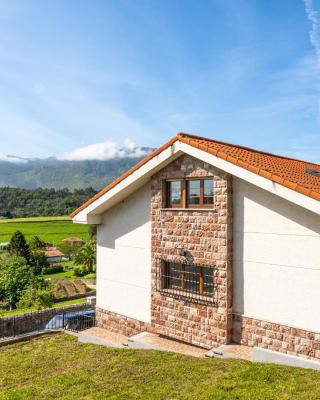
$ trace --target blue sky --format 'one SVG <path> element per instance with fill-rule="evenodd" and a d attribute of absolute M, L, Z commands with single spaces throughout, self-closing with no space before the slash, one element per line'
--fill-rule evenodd
<path fill-rule="evenodd" d="M 159 146 L 180 130 L 291 156 L 320 162 L 320 32 L 320 1 L 313 0 L 183 0 L 104 0 L 98 1 L 66 0 L 62 1 L 0 0 L 0 153 L 39 157 L 69 155 L 72 150 L 94 144 L 103 143 L 104 148 L 122 147 L 125 140 L 129 139 L 139 145 Z M 90 149 L 99 152 L 99 144 Z"/>

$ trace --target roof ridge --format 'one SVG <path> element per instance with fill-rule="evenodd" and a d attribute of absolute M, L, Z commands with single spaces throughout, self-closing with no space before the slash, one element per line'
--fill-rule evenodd
<path fill-rule="evenodd" d="M 242 149 L 261 154 L 289 160 L 306 163 L 312 165 L 316 166 L 320 169 L 320 164 L 315 163 L 308 161 L 295 158 L 286 156 L 280 155 L 262 150 L 256 149 L 249 147 L 219 140 L 214 139 L 205 137 L 203 136 L 196 135 L 183 132 L 179 132 L 176 136 L 181 137 L 185 136 L 185 137 L 197 139 L 201 140 L 205 140 L 216 143 L 225 145 Z"/>

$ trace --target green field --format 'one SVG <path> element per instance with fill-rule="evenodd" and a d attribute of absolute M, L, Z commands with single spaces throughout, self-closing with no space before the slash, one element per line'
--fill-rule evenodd
<path fill-rule="evenodd" d="M 15 231 L 20 230 L 26 237 L 27 241 L 37 234 L 44 241 L 58 245 L 59 245 L 62 239 L 73 236 L 79 237 L 85 240 L 88 240 L 88 225 L 74 224 L 66 217 L 39 217 L 42 219 L 36 218 L 24 218 L 13 220 L 1 220 L 0 227 L 0 242 L 8 242 Z M 60 220 L 56 219 L 60 218 Z"/>
<path fill-rule="evenodd" d="M 68 216 L 42 216 L 40 217 L 34 217 L 16 218 L 8 219 L 4 218 L 0 219 L 0 224 L 23 222 L 37 222 L 56 221 L 66 221 L 66 220 L 70 221 L 70 217 Z"/>
<path fill-rule="evenodd" d="M 34 339 L 27 342 L 3 346 L 0 351 L 0 399 L 92 399 L 117 399 L 126 400 L 137 399 L 160 400 L 311 400 L 320 399 L 320 372 L 311 370 L 268 364 L 261 364 L 235 359 L 198 359 L 182 355 L 151 350 L 114 349 L 90 344 L 79 344 L 76 337 L 60 334 L 55 334 Z"/>

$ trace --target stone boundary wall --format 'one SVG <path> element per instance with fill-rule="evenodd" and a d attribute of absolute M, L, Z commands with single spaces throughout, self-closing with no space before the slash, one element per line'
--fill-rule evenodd
<path fill-rule="evenodd" d="M 118 333 L 127 336 L 132 336 L 145 331 L 151 332 L 153 331 L 150 324 L 116 313 L 96 307 L 96 319 L 97 327 L 103 328 L 112 332 Z"/>
<path fill-rule="evenodd" d="M 4 317 L 0 318 L 0 339 L 19 335 L 41 330 L 45 328 L 46 324 L 56 315 L 60 314 L 63 312 L 73 312 L 88 309 L 92 309 L 92 307 L 86 303 L 81 303 L 70 306 L 66 306 L 58 308 L 47 309 L 38 311 Z"/>
<path fill-rule="evenodd" d="M 233 315 L 233 342 L 253 347 L 258 347 L 286 354 L 298 356 L 311 359 L 320 359 L 320 337 L 317 333 L 280 324 L 247 317 L 236 314 Z"/>

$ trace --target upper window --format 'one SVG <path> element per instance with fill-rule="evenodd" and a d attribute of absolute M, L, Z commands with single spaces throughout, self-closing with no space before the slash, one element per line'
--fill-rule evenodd
<path fill-rule="evenodd" d="M 213 178 L 209 179 L 197 179 L 177 180 L 173 180 L 167 181 L 167 207 L 178 208 L 182 207 L 185 208 L 198 208 L 213 207 Z"/>

